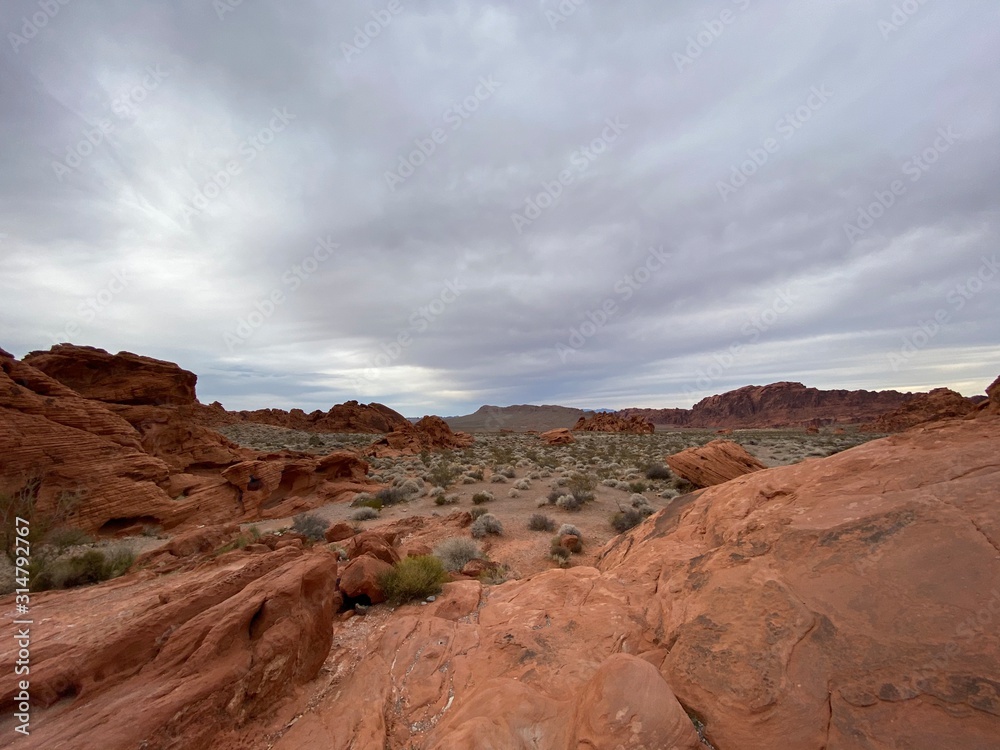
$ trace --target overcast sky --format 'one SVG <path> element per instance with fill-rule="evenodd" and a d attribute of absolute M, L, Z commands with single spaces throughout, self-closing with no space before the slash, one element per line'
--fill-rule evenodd
<path fill-rule="evenodd" d="M 924 390 L 944 384 L 972 396 L 1000 373 L 1000 5 L 995 0 L 794 2 L 790 0 L 461 2 L 412 0 L 342 3 L 214 0 L 2 0 L 0 30 L 0 345 L 18 356 L 65 341 L 165 358 L 197 373 L 199 398 L 232 408 L 325 408 L 345 400 L 380 401 L 410 416 L 467 413 L 482 404 L 552 403 L 589 408 L 688 406 L 701 397 L 744 385 L 795 379 L 816 387 Z"/>

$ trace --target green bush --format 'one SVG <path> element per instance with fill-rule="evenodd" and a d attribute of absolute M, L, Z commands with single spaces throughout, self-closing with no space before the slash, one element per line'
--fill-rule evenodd
<path fill-rule="evenodd" d="M 454 537 L 442 541 L 433 551 L 434 556 L 440 559 L 445 569 L 449 571 L 459 571 L 470 561 L 481 557 L 482 553 L 478 544 L 472 540 L 464 537 Z"/>
<path fill-rule="evenodd" d="M 674 476 L 669 468 L 669 467 L 663 464 L 654 464 L 647 467 L 645 473 L 646 478 L 650 480 L 669 480 Z"/>
<path fill-rule="evenodd" d="M 374 497 L 368 493 L 359 493 L 351 503 L 351 507 L 369 507 L 379 511 L 382 509 L 383 505 L 382 501 Z"/>
<path fill-rule="evenodd" d="M 53 559 L 40 555 L 33 555 L 29 571 L 30 582 L 29 586 L 32 591 L 69 588 L 96 583 L 123 575 L 131 566 L 136 558 L 130 549 L 121 548 L 107 553 L 97 550 L 92 550 L 67 558 Z"/>
<path fill-rule="evenodd" d="M 637 481 L 633 481 L 628 483 L 628 488 L 631 493 L 644 493 L 647 489 L 647 484 L 643 481 L 639 480 Z"/>
<path fill-rule="evenodd" d="M 379 576 L 379 585 L 391 604 L 400 604 L 416 599 L 421 599 L 440 593 L 443 583 L 449 579 L 441 559 L 432 555 L 408 557 L 395 564 L 392 569 Z"/>
<path fill-rule="evenodd" d="M 314 514 L 303 513 L 294 517 L 292 527 L 293 531 L 302 535 L 312 541 L 323 541 L 328 524 L 325 520 Z"/>
<path fill-rule="evenodd" d="M 629 508 L 616 512 L 611 519 L 611 525 L 617 532 L 622 533 L 636 526 L 644 520 L 645 516 L 639 509 L 633 508 Z"/>

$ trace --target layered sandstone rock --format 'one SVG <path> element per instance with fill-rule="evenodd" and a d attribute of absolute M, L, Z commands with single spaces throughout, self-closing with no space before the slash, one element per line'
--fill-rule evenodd
<path fill-rule="evenodd" d="M 365 462 L 352 453 L 339 452 L 323 457 L 287 452 L 264 454 L 240 448 L 212 430 L 192 423 L 190 403 L 177 406 L 110 402 L 86 398 L 32 366 L 8 356 L 0 356 L 0 493 L 11 495 L 26 492 L 35 497 L 38 516 L 56 517 L 89 533 L 138 533 L 145 526 L 173 526 L 278 517 L 349 497 L 371 487 Z M 133 355 L 110 355 L 100 350 L 62 345 L 53 349 L 54 355 L 35 354 L 31 358 L 95 394 L 136 402 L 148 398 L 183 400 L 189 380 L 179 367 Z M 69 354 L 81 352 L 85 364 L 74 368 Z M 128 373 L 137 373 L 137 385 L 129 386 Z M 98 368 L 106 365 L 111 375 L 103 377 Z"/>
<path fill-rule="evenodd" d="M 596 413 L 591 416 L 581 416 L 572 429 L 578 431 L 647 434 L 652 434 L 655 429 L 654 425 L 641 416 L 634 415 L 626 416 L 616 413 Z"/>
<path fill-rule="evenodd" d="M 77 750 L 142 747 L 149 749 L 212 747 L 219 732 L 235 729 L 270 711 L 274 703 L 295 687 L 316 676 L 330 649 L 334 615 L 342 601 L 335 585 L 337 561 L 326 549 L 305 555 L 300 550 L 286 549 L 262 555 L 242 555 L 228 563 L 161 578 L 130 577 L 95 587 L 32 596 L 32 616 L 46 626 L 31 628 L 31 734 L 22 740 L 24 748 L 73 748 Z M 14 669 L 18 651 L 11 638 L 0 645 L 0 703 L 6 716 L 11 716 L 18 688 Z"/>
<path fill-rule="evenodd" d="M 575 443 L 576 441 L 571 431 L 567 428 L 558 428 L 541 433 L 537 436 L 549 445 L 558 445 Z"/>
<path fill-rule="evenodd" d="M 125 352 L 113 355 L 104 350 L 93 347 L 59 344 L 46 351 L 31 352 L 24 358 L 24 362 L 65 385 L 85 398 L 112 403 L 175 406 L 195 403 L 196 375 L 173 363 Z"/>
<path fill-rule="evenodd" d="M 863 431 L 887 433 L 899 432 L 921 424 L 943 419 L 963 417 L 976 410 L 976 403 L 956 392 L 946 388 L 939 388 L 926 393 L 919 394 L 896 410 L 881 416 L 877 419 L 862 426 Z"/>
<path fill-rule="evenodd" d="M 415 455 L 425 450 L 434 451 L 467 447 L 474 442 L 474 437 L 462 432 L 453 432 L 442 418 L 435 416 L 425 416 L 415 424 L 407 422 L 405 426 L 390 433 L 370 445 L 366 451 L 366 455 L 374 457 L 393 457 L 405 455 Z"/>
<path fill-rule="evenodd" d="M 821 426 L 841 424 L 854 425 L 871 421 L 885 413 L 896 409 L 914 397 L 914 394 L 893 391 L 839 390 L 820 390 L 795 382 L 781 382 L 763 386 L 748 386 L 703 399 L 689 409 L 625 409 L 618 413 L 628 416 L 640 416 L 654 423 L 668 426 L 717 429 L 766 428 Z"/>
<path fill-rule="evenodd" d="M 735 442 L 717 439 L 701 447 L 689 448 L 667 457 L 665 460 L 670 469 L 677 475 L 698 487 L 707 487 L 726 482 L 743 475 L 764 469 L 764 465 Z"/>

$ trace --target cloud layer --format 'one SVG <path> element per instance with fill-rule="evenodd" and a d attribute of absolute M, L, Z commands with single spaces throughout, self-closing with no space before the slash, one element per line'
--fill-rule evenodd
<path fill-rule="evenodd" d="M 484 403 L 557 403 L 581 407 L 680 406 L 739 385 L 790 379 L 821 387 L 926 389 L 947 384 L 971 396 L 997 376 L 1000 211 L 1000 8 L 987 0 L 957 4 L 852 0 L 823 4 L 746 1 L 605 4 L 579 0 L 535 4 L 408 1 L 351 3 L 349 9 L 317 2 L 108 0 L 9 0 L 0 19 L 0 328 L 3 347 L 19 355 L 63 340 L 170 359 L 199 374 L 199 398 L 232 407 L 324 408 L 350 398 L 381 401 L 410 415 L 464 413 Z"/>

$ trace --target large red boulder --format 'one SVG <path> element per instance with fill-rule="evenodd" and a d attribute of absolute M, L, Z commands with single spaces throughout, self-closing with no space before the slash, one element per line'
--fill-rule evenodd
<path fill-rule="evenodd" d="M 701 447 L 689 448 L 667 457 L 666 462 L 672 471 L 680 477 L 699 487 L 706 487 L 726 482 L 738 477 L 766 468 L 763 464 L 746 451 L 743 447 L 732 441 L 717 439 Z"/>

